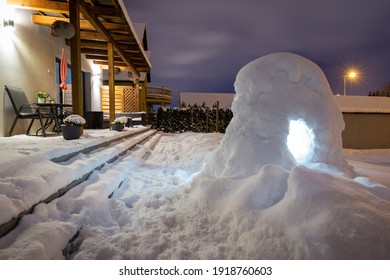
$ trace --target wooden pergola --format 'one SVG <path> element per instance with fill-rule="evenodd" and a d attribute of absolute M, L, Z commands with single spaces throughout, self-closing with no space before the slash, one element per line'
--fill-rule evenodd
<path fill-rule="evenodd" d="M 151 69 L 151 65 L 146 52 L 147 48 L 141 40 L 137 37 L 134 27 L 130 19 L 122 0 L 7 0 L 8 4 L 21 8 L 36 11 L 32 16 L 32 22 L 41 25 L 50 26 L 57 21 L 64 21 L 72 24 L 75 30 L 75 34 L 71 39 L 66 39 L 66 44 L 70 46 L 71 56 L 72 78 L 72 89 L 73 111 L 76 114 L 83 115 L 81 81 L 81 54 L 85 54 L 86 58 L 108 69 L 109 85 L 110 115 L 110 123 L 115 119 L 115 75 L 114 70 L 117 66 L 123 70 L 132 72 L 136 78 L 136 85 L 137 87 L 141 72 L 150 73 Z"/>

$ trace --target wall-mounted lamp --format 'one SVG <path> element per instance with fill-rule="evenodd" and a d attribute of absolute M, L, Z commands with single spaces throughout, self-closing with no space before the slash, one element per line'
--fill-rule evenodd
<path fill-rule="evenodd" d="M 8 4 L 7 0 L 0 0 L 0 26 L 5 28 L 8 27 L 13 28 L 15 25 L 15 19 L 16 15 L 14 7 Z"/>
<path fill-rule="evenodd" d="M 121 73 L 121 69 L 118 67 L 114 67 L 114 71 L 115 75 L 119 75 Z"/>
<path fill-rule="evenodd" d="M 3 22 L 3 26 L 6 27 L 14 27 L 14 20 L 8 19 L 4 19 Z"/>
<path fill-rule="evenodd" d="M 55 20 L 51 26 L 51 34 L 52 36 L 63 37 L 67 39 L 71 39 L 74 36 L 75 32 L 74 26 L 71 23 L 63 21 L 57 20 L 56 22 Z"/>

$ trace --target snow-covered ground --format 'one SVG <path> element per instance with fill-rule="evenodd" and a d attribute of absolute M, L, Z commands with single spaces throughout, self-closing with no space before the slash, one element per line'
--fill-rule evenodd
<path fill-rule="evenodd" d="M 342 177 L 334 178 L 326 168 L 321 171 L 300 167 L 290 172 L 268 167 L 265 171 L 305 183 L 308 187 L 293 195 L 288 189 L 281 201 L 269 208 L 257 209 L 241 202 L 247 193 L 248 182 L 244 182 L 228 200 L 224 197 L 226 188 L 234 187 L 234 178 L 228 186 L 224 180 L 212 182 L 214 189 L 205 196 L 192 188 L 191 183 L 222 139 L 223 134 L 204 134 L 187 133 L 160 135 L 124 155 L 120 159 L 93 172 L 89 179 L 64 195 L 48 204 L 40 204 L 31 215 L 25 216 L 14 231 L 0 239 L 0 259 L 242 259 L 252 258 L 265 259 L 279 259 L 332 258 L 332 253 L 338 258 L 375 258 L 389 256 L 386 245 L 387 236 L 373 236 L 378 240 L 374 243 L 372 233 L 378 234 L 380 228 L 386 229 L 390 218 L 381 216 L 382 207 L 389 206 L 390 166 L 390 150 L 345 150 L 346 157 L 356 171 L 370 179 L 358 178 L 363 184 L 359 184 Z M 62 149 L 73 151 L 75 142 L 62 140 L 57 137 L 44 138 L 32 137 L 33 148 L 26 144 L 18 148 L 18 142 L 25 140 L 26 136 L 16 136 L 2 141 L 2 171 L 9 151 L 14 157 L 34 151 L 28 155 L 29 161 L 21 160 L 13 163 L 13 170 L 28 168 L 31 178 L 12 178 L 13 171 L 2 172 L 0 189 L 4 194 L 4 186 L 18 190 L 19 180 L 44 180 L 51 177 L 52 183 L 62 177 L 58 170 L 47 170 L 43 179 L 38 167 L 47 165 L 45 157 L 52 154 L 55 147 L 48 148 L 47 142 L 62 141 Z M 71 162 L 86 161 L 86 156 L 79 156 Z M 357 196 L 356 188 L 367 194 Z M 7 206 L 2 203 L 0 207 L 2 214 Z M 54 165 L 64 166 L 73 164 L 68 162 Z M 366 209 L 375 209 L 375 217 Z M 26 182 L 21 185 L 28 188 L 30 184 Z M 78 231 L 77 237 L 68 244 Z"/>

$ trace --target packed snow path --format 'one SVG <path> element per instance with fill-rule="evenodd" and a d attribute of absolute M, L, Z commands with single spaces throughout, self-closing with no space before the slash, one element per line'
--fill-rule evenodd
<path fill-rule="evenodd" d="M 189 181 L 192 175 L 200 169 L 206 155 L 217 146 L 223 135 L 184 135 L 180 137 L 174 137 L 175 141 L 166 141 L 171 136 L 165 136 L 160 140 L 161 135 L 157 134 L 147 141 L 113 162 L 105 165 L 99 170 L 93 172 L 87 180 L 70 190 L 63 196 L 47 204 L 40 204 L 36 206 L 33 214 L 23 217 L 17 228 L 0 240 L 0 259 L 38 259 L 85 258 L 96 259 L 129 258 L 128 253 L 114 253 L 106 247 L 110 242 L 107 238 L 117 234 L 126 236 L 136 242 L 129 229 L 136 232 L 142 228 L 142 221 L 169 202 L 165 199 L 178 191 L 178 187 Z M 137 252 L 135 258 L 154 258 L 157 252 L 149 253 L 140 248 L 143 253 Z M 63 163 L 69 166 L 78 161 L 88 164 L 83 154 Z M 148 240 L 144 246 L 158 246 L 159 242 L 153 245 L 153 240 Z M 159 139 L 161 143 L 153 150 Z M 126 248 L 117 248 L 122 250 Z"/>
<path fill-rule="evenodd" d="M 227 181 L 215 180 L 209 194 L 209 204 L 204 204 L 201 200 L 189 199 L 191 182 L 218 145 L 224 135 L 184 133 L 186 134 L 158 135 L 96 171 L 85 181 L 49 204 L 40 204 L 31 215 L 25 216 L 17 228 L 6 236 L 0 239 L 0 259 L 291 259 L 342 258 L 346 256 L 352 258 L 376 258 L 386 256 L 386 236 L 375 235 L 380 227 L 385 228 L 379 210 L 375 219 L 359 209 L 351 200 L 355 193 L 350 181 L 342 177 L 332 177 L 332 171 L 326 168 L 314 170 L 306 169 L 305 174 L 301 179 L 309 185 L 315 182 L 313 176 L 323 178 L 323 185 L 337 183 L 339 188 L 343 189 L 343 184 L 350 184 L 349 195 L 332 191 L 335 200 L 323 200 L 324 196 L 316 195 L 316 184 L 312 185 L 313 192 L 306 192 L 307 197 L 303 200 L 289 201 L 294 208 L 287 208 L 285 201 L 266 210 L 246 209 L 239 204 L 246 191 L 237 191 L 228 204 L 224 194 L 233 180 Z M 346 159 L 353 159 L 352 165 L 366 176 L 379 181 L 387 187 L 361 177 L 362 184 L 373 184 L 371 189 L 362 185 L 357 188 L 367 190 L 367 198 L 372 197 L 371 192 L 382 190 L 380 206 L 362 196 L 357 197 L 368 207 L 387 207 L 386 196 L 390 182 L 390 150 L 366 151 L 346 150 Z M 361 223 L 362 218 L 370 224 Z M 364 167 L 371 162 L 370 169 Z M 276 171 L 268 167 L 269 172 Z M 302 218 L 304 223 L 298 224 Z"/>
<path fill-rule="evenodd" d="M 15 227 L 22 216 L 31 212 L 38 203 L 46 203 L 62 195 L 75 186 L 86 179 L 96 169 L 100 168 L 108 162 L 114 161 L 117 157 L 152 135 L 157 131 L 143 127 L 139 127 L 121 134 L 116 133 L 112 136 L 107 137 L 108 131 L 103 131 L 104 137 L 98 137 L 95 132 L 95 140 L 88 139 L 89 134 L 85 133 L 83 139 L 66 142 L 60 137 L 49 139 L 43 139 L 35 138 L 36 141 L 22 138 L 18 141 L 14 139 L 7 139 L 14 146 L 3 149 L 8 146 L 5 140 L 2 144 L 2 160 L 5 161 L 0 172 L 2 176 L 0 183 L 0 199 L 1 203 L 0 228 L 0 237 Z M 50 149 L 40 149 L 35 141 L 45 144 Z M 7 152 L 12 155 L 7 162 Z"/>

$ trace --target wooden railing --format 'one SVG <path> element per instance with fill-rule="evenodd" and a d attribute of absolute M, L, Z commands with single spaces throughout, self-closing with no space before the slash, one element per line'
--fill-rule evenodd
<path fill-rule="evenodd" d="M 172 90 L 168 88 L 164 87 L 152 86 L 148 86 L 147 88 L 146 99 L 149 100 L 157 100 L 166 101 L 170 103 L 171 103 L 172 96 L 171 95 Z"/>

